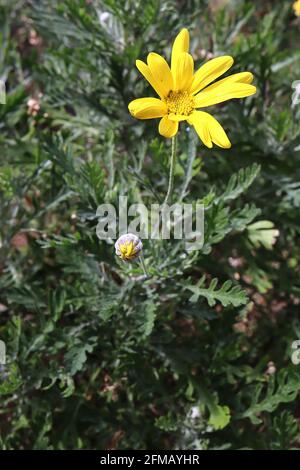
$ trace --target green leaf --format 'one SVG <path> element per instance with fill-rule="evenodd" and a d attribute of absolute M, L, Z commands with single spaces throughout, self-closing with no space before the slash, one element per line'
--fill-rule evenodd
<path fill-rule="evenodd" d="M 215 430 L 222 429 L 228 425 L 230 421 L 230 410 L 227 406 L 219 405 L 218 401 L 218 397 L 210 392 L 202 383 L 199 388 L 200 396 L 202 403 L 208 408 L 210 415 L 208 422 Z"/>
<path fill-rule="evenodd" d="M 263 246 L 269 250 L 273 249 L 276 239 L 279 235 L 279 232 L 276 228 L 275 230 L 273 222 L 266 220 L 262 220 L 257 222 L 256 222 L 247 226 L 248 236 L 252 244 L 256 247 Z"/>
<path fill-rule="evenodd" d="M 140 322 L 139 330 L 142 340 L 146 338 L 151 334 L 154 327 L 156 316 L 157 307 L 153 300 L 149 300 L 147 301 L 141 305 L 142 309 L 140 313 L 139 314 L 139 324 Z"/>
<path fill-rule="evenodd" d="M 208 422 L 208 423 L 214 427 L 214 429 L 222 429 L 228 425 L 230 421 L 230 410 L 227 406 L 223 406 L 217 405 L 210 409 L 211 413 L 210 418 Z"/>
<path fill-rule="evenodd" d="M 300 385 L 300 374 L 299 369 L 293 367 L 282 370 L 270 377 L 270 380 L 266 388 L 264 384 L 256 385 L 251 394 L 251 403 L 247 410 L 236 415 L 235 419 L 249 418 L 253 424 L 259 424 L 262 422 L 261 413 L 266 412 L 270 413 L 277 409 L 278 406 L 282 403 L 288 403 L 294 401 L 299 393 Z"/>
<path fill-rule="evenodd" d="M 290 449 L 293 443 L 297 441 L 297 438 L 299 434 L 299 427 L 297 421 L 289 411 L 285 410 L 278 415 L 273 417 L 272 423 L 270 427 L 270 433 L 271 437 L 270 442 L 270 450 L 286 450 Z"/>
<path fill-rule="evenodd" d="M 231 230 L 241 231 L 245 230 L 248 226 L 261 212 L 262 211 L 253 204 L 246 204 L 242 209 L 238 209 L 230 213 L 230 224 Z"/>
<path fill-rule="evenodd" d="M 17 390 L 21 386 L 22 382 L 18 366 L 14 363 L 4 365 L 0 365 L 1 368 L 0 373 L 0 396 L 3 395 L 11 394 Z"/>
<path fill-rule="evenodd" d="M 237 173 L 234 173 L 230 178 L 226 188 L 222 195 L 218 197 L 214 200 L 214 204 L 219 204 L 221 200 L 223 202 L 235 199 L 248 189 L 258 175 L 260 171 L 261 166 L 256 163 L 244 169 L 240 169 Z"/>
<path fill-rule="evenodd" d="M 84 343 L 77 341 L 75 345 L 66 353 L 65 357 L 66 365 L 66 369 L 71 372 L 69 373 L 74 376 L 77 372 L 82 370 L 85 363 L 87 359 L 87 353 L 91 353 L 96 345 L 89 343 Z"/>

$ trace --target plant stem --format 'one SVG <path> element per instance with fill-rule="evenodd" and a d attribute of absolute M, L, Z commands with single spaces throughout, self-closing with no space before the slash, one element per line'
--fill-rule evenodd
<path fill-rule="evenodd" d="M 145 276 L 148 278 L 149 276 L 147 272 L 144 259 L 143 254 L 140 254 L 139 258 L 141 266 L 143 270 Z"/>
<path fill-rule="evenodd" d="M 167 204 L 170 200 L 172 196 L 173 186 L 174 177 L 174 173 L 176 161 L 176 136 L 175 136 L 173 137 L 172 138 L 172 144 L 170 161 L 170 165 L 169 182 L 167 194 L 165 199 L 164 204 Z"/>

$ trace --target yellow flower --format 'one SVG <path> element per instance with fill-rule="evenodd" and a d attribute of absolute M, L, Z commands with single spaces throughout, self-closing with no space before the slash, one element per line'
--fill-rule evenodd
<path fill-rule="evenodd" d="M 171 63 L 171 69 L 162 56 L 152 52 L 147 56 L 147 64 L 139 60 L 135 61 L 137 68 L 154 89 L 160 98 L 142 98 L 132 101 L 128 107 L 130 112 L 135 118 L 144 119 L 161 118 L 159 125 L 159 133 L 166 138 L 171 138 L 178 132 L 179 122 L 186 121 L 193 126 L 200 138 L 207 147 L 211 148 L 213 143 L 223 148 L 229 148 L 231 144 L 224 130 L 217 120 L 206 112 L 196 110 L 199 108 L 203 108 L 235 98 L 243 98 L 254 94 L 257 90 L 251 83 L 254 76 L 248 72 L 237 73 L 212 84 L 215 80 L 226 72 L 233 65 L 233 58 L 229 56 L 223 56 L 212 59 L 203 65 L 194 73 L 194 62 L 192 56 L 188 53 L 189 47 L 189 32 L 184 28 L 175 39 L 172 50 Z"/>
<path fill-rule="evenodd" d="M 294 12 L 296 16 L 300 16 L 300 0 L 298 0 L 294 2 L 293 5 Z"/>

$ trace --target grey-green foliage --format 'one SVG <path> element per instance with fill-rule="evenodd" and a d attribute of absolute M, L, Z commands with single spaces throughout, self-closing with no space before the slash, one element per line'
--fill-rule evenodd
<path fill-rule="evenodd" d="M 208 287 L 205 287 L 205 274 L 199 281 L 195 286 L 187 286 L 188 289 L 193 292 L 193 296 L 190 298 L 190 302 L 194 303 L 198 301 L 199 297 L 205 297 L 210 307 L 213 307 L 218 300 L 225 307 L 232 305 L 237 307 L 247 302 L 247 297 L 245 292 L 238 286 L 233 286 L 231 281 L 227 280 L 221 287 L 217 287 L 218 283 L 218 279 L 215 278 L 211 280 Z"/>

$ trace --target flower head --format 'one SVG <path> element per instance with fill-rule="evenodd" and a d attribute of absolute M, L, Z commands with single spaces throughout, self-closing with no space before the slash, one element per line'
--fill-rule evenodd
<path fill-rule="evenodd" d="M 293 5 L 294 12 L 296 16 L 300 16 L 300 0 L 298 0 L 294 2 Z"/>
<path fill-rule="evenodd" d="M 135 118 L 144 119 L 161 118 L 159 125 L 159 132 L 162 136 L 170 138 L 177 134 L 179 122 L 186 121 L 193 126 L 200 138 L 207 147 L 211 148 L 214 143 L 223 148 L 229 148 L 231 144 L 224 130 L 217 120 L 208 113 L 197 109 L 203 108 L 235 98 L 243 98 L 254 94 L 257 90 L 251 83 L 254 76 L 248 72 L 237 73 L 212 84 L 218 78 L 226 72 L 233 64 L 233 58 L 229 56 L 223 56 L 212 59 L 203 65 L 194 73 L 194 62 L 192 57 L 189 53 L 189 34 L 187 29 L 183 29 L 176 38 L 173 45 L 171 59 L 171 69 L 162 56 L 152 52 L 147 56 L 147 64 L 139 60 L 135 61 L 137 68 L 157 93 L 160 98 L 142 98 L 134 100 L 128 106 L 130 112 Z"/>
<path fill-rule="evenodd" d="M 119 237 L 115 244 L 115 248 L 117 256 L 119 256 L 122 260 L 127 261 L 133 260 L 139 256 L 143 247 L 141 240 L 134 234 L 129 233 Z"/>

